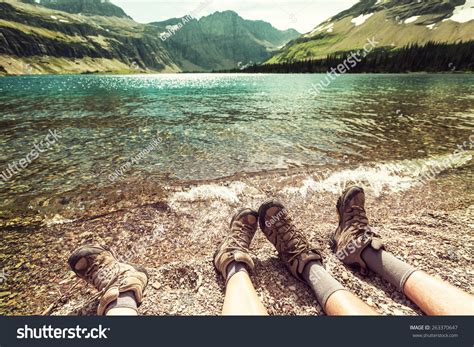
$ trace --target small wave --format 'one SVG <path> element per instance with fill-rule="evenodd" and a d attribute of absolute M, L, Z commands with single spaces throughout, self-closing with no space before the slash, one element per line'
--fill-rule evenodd
<path fill-rule="evenodd" d="M 352 170 L 344 170 L 327 174 L 320 177 L 310 177 L 306 179 L 301 187 L 288 187 L 283 189 L 284 193 L 300 195 L 305 198 L 309 193 L 326 191 L 336 194 L 340 194 L 348 186 L 352 184 L 357 184 L 365 188 L 370 188 L 375 196 L 380 196 L 384 190 L 395 192 L 403 191 L 415 186 L 422 184 L 437 177 L 442 173 L 451 169 L 463 167 L 472 160 L 472 151 L 466 151 L 457 155 L 452 154 L 436 156 L 431 158 L 408 160 L 376 164 L 372 167 L 368 166 L 361 166 Z"/>
<path fill-rule="evenodd" d="M 235 181 L 228 185 L 220 184 L 204 184 L 193 187 L 186 191 L 173 194 L 168 201 L 168 205 L 176 212 L 182 213 L 184 215 L 192 215 L 192 232 L 188 236 L 188 240 L 198 242 L 202 239 L 218 235 L 224 229 L 220 228 L 210 228 L 209 225 L 227 225 L 229 216 L 237 205 L 243 205 L 248 197 L 261 197 L 260 193 L 256 188 L 239 181 Z"/>
<path fill-rule="evenodd" d="M 57 214 L 52 217 L 45 217 L 42 223 L 46 226 L 49 227 L 56 225 L 65 224 L 74 222 L 74 220 L 68 219 L 58 214 Z"/>
<path fill-rule="evenodd" d="M 185 192 L 178 192 L 171 196 L 169 200 L 169 205 L 174 208 L 183 202 L 218 200 L 231 204 L 240 202 L 240 196 L 248 193 L 255 189 L 240 181 L 236 181 L 227 186 L 213 184 L 196 186 Z"/>
<path fill-rule="evenodd" d="M 336 171 L 330 170 L 324 173 L 313 174 L 304 179 L 301 186 L 284 185 L 280 179 L 273 177 L 268 179 L 273 180 L 277 189 L 291 201 L 291 197 L 304 199 L 310 194 L 318 192 L 328 192 L 339 195 L 349 186 L 355 184 L 371 191 L 371 195 L 378 196 L 385 192 L 400 192 L 425 183 L 435 178 L 447 170 L 463 167 L 471 161 L 473 151 L 465 151 L 458 155 L 453 154 L 434 156 L 430 158 L 396 161 L 385 163 L 377 163 L 370 165 L 362 165 L 356 168 Z M 240 181 L 234 181 L 229 184 L 207 184 L 197 185 L 185 191 L 173 193 L 167 202 L 172 209 L 183 211 L 189 209 L 196 202 L 205 202 L 210 209 L 206 209 L 207 216 L 211 214 L 222 215 L 222 211 L 218 211 L 243 202 L 254 202 L 266 197 L 257 187 Z"/>

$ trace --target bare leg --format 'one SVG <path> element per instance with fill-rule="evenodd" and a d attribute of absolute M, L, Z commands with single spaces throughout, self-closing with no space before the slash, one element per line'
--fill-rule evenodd
<path fill-rule="evenodd" d="M 256 292 L 247 272 L 245 271 L 240 271 L 233 275 L 229 280 L 227 284 L 225 298 L 222 313 L 224 315 L 244 315 L 248 316 L 255 315 L 269 315 L 259 298 Z"/>
<path fill-rule="evenodd" d="M 307 284 L 312 288 L 318 301 L 323 308 L 327 315 L 378 315 L 375 311 L 353 294 L 347 290 L 335 279 L 329 274 L 320 262 L 310 262 L 305 268 L 302 275 Z"/>
<path fill-rule="evenodd" d="M 304 233 L 294 225 L 292 220 L 282 203 L 275 200 L 268 200 L 259 208 L 259 215 L 260 227 L 269 241 L 272 242 L 279 253 L 280 258 L 295 277 L 306 282 L 313 290 L 318 301 L 328 315 L 376 315 L 377 313 L 359 299 L 349 292 L 336 280 L 326 271 L 322 264 L 322 256 L 319 250 L 311 244 Z"/>
<path fill-rule="evenodd" d="M 216 268 L 222 275 L 226 283 L 226 291 L 222 314 L 225 315 L 267 315 L 267 312 L 260 300 L 249 277 L 248 271 L 254 269 L 254 263 L 249 252 L 250 244 L 255 234 L 257 227 L 258 213 L 250 209 L 244 209 L 238 211 L 232 218 L 229 232 L 223 243 L 219 246 L 214 258 L 214 264 Z"/>
<path fill-rule="evenodd" d="M 416 271 L 407 280 L 404 287 L 404 292 L 415 304 L 419 306 L 422 311 L 429 315 L 474 315 L 474 297 L 463 291 L 445 282 L 436 279 L 421 271 Z"/>
<path fill-rule="evenodd" d="M 472 315 L 474 311 L 474 300 L 472 296 L 444 282 L 436 280 L 425 273 L 414 268 L 383 249 L 382 240 L 370 229 L 365 209 L 365 194 L 363 189 L 359 187 L 350 187 L 340 197 L 336 206 L 339 218 L 339 225 L 333 236 L 333 243 L 337 257 L 348 265 L 358 265 L 363 273 L 370 269 L 392 284 L 420 307 L 427 315 Z"/>
<path fill-rule="evenodd" d="M 324 309 L 327 315 L 332 316 L 337 316 L 341 315 L 348 316 L 364 315 L 367 316 L 378 315 L 378 313 L 365 303 L 349 291 L 345 290 L 339 290 L 331 295 L 327 301 Z"/>
<path fill-rule="evenodd" d="M 106 316 L 138 316 L 138 315 L 137 311 L 129 308 L 113 308 L 115 309 L 111 309 L 106 312 Z"/>
<path fill-rule="evenodd" d="M 416 304 L 419 306 L 422 311 L 429 315 L 472 315 L 474 312 L 474 297 L 445 282 L 435 279 L 424 272 L 416 269 L 396 258 L 390 253 L 382 250 L 378 251 L 368 248 L 362 254 L 363 259 L 367 262 L 369 268 L 394 285 Z"/>

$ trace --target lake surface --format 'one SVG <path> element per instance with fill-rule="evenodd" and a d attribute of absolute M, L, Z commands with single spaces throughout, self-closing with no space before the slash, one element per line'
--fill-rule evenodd
<path fill-rule="evenodd" d="M 296 167 L 334 167 L 338 168 L 367 163 L 423 159 L 452 153 L 473 135 L 474 113 L 474 75 L 341 75 L 318 95 L 310 92 L 312 86 L 323 79 L 326 75 L 271 75 L 182 74 L 172 75 L 105 76 L 101 75 L 0 77 L 0 172 L 6 178 L 9 174 L 8 168 L 30 154 L 28 164 L 6 179 L 0 178 L 0 218 L 15 209 L 27 209 L 36 196 L 72 191 L 84 186 L 103 187 L 131 177 L 138 177 L 166 183 L 175 180 L 200 180 L 223 177 L 243 172 L 255 172 Z M 59 139 L 33 161 L 30 153 L 50 131 L 61 135 Z"/>

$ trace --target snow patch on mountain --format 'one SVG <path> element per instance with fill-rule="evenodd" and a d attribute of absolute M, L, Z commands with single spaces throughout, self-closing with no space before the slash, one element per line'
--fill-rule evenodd
<path fill-rule="evenodd" d="M 366 22 L 367 19 L 371 17 L 374 13 L 370 13 L 368 14 L 363 14 L 359 16 L 352 19 L 351 22 L 356 25 L 354 26 L 359 26 Z"/>
<path fill-rule="evenodd" d="M 462 5 L 455 7 L 455 8 L 451 17 L 446 20 L 451 20 L 456 22 L 463 23 L 470 22 L 468 21 L 474 20 L 474 0 L 466 0 L 466 4 Z"/>
<path fill-rule="evenodd" d="M 324 31 L 329 32 L 333 32 L 334 24 L 335 23 L 330 23 L 328 24 L 323 24 L 319 26 L 310 33 L 309 35 L 313 35 L 319 32 L 323 32 Z"/>
<path fill-rule="evenodd" d="M 408 24 L 416 22 L 420 17 L 421 16 L 413 16 L 409 18 L 408 18 L 403 22 L 406 24 Z"/>

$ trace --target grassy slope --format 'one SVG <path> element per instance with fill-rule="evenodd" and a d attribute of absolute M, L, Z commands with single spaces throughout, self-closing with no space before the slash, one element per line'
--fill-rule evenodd
<path fill-rule="evenodd" d="M 294 41 L 283 48 L 281 52 L 270 59 L 267 63 L 278 63 L 293 60 L 302 60 L 310 58 L 325 58 L 328 54 L 340 51 L 347 51 L 361 49 L 370 37 L 379 42 L 378 47 L 401 47 L 411 43 L 425 43 L 429 41 L 446 42 L 452 42 L 474 40 L 474 21 L 462 24 L 452 21 L 441 22 L 436 25 L 434 30 L 427 29 L 426 24 L 420 25 L 416 24 L 429 22 L 434 16 L 430 15 L 421 16 L 415 24 L 402 24 L 392 19 L 386 19 L 387 11 L 381 11 L 368 18 L 364 24 L 357 26 L 351 23 L 352 17 L 346 17 L 335 22 L 332 33 L 324 30 L 305 35 L 299 40 L 304 42 Z M 323 23 L 319 28 L 327 27 L 328 23 Z"/>
<path fill-rule="evenodd" d="M 130 65 L 116 59 L 98 58 L 85 57 L 81 58 L 55 57 L 50 56 L 20 57 L 0 54 L 0 75 L 11 74 L 71 73 L 89 73 L 93 72 L 114 73 L 125 73 L 152 72 L 152 70 L 139 68 L 135 65 Z M 145 32 L 145 26 L 127 18 L 92 16 L 83 16 L 26 4 L 15 0 L 1 0 L 15 7 L 17 11 L 25 12 L 34 17 L 38 17 L 45 21 L 60 22 L 67 24 L 86 24 L 94 28 L 99 32 L 105 30 L 111 33 L 129 38 L 141 38 Z M 92 48 L 91 41 L 95 42 L 107 50 L 111 42 L 116 41 L 114 37 L 106 37 L 102 35 L 68 35 L 60 32 L 9 20 L 0 19 L 0 33 L 3 27 L 18 30 L 35 38 L 43 38 L 65 43 L 78 43 Z M 180 72 L 179 68 L 173 64 L 169 64 L 160 72 Z"/>
<path fill-rule="evenodd" d="M 136 70 L 127 65 L 115 59 L 97 58 L 90 58 L 90 57 L 71 59 L 47 56 L 43 56 L 39 60 L 35 57 L 31 58 L 20 58 L 7 55 L 0 55 L 0 66 L 5 69 L 4 74 L 13 75 L 38 74 L 66 74 L 89 73 L 109 73 L 126 74 L 142 72 L 142 70 Z"/>

